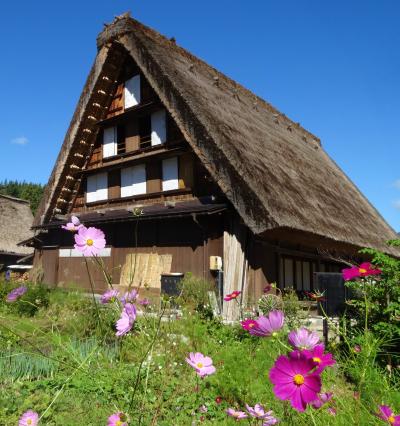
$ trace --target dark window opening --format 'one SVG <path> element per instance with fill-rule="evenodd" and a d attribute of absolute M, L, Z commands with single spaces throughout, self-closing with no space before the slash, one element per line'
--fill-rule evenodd
<path fill-rule="evenodd" d="M 140 144 L 140 148 L 142 149 L 146 148 L 151 147 L 151 118 L 150 116 L 146 116 L 144 117 L 140 117 L 139 120 L 139 128 Z"/>

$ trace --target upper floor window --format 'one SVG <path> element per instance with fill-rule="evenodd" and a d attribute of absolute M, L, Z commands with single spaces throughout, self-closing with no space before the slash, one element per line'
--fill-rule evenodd
<path fill-rule="evenodd" d="M 141 101 L 141 83 L 140 74 L 134 76 L 125 82 L 124 91 L 124 105 L 125 109 L 138 105 Z"/>
<path fill-rule="evenodd" d="M 94 202 L 108 199 L 108 177 L 107 173 L 100 173 L 92 175 L 87 177 L 86 201 L 87 203 Z"/>
<path fill-rule="evenodd" d="M 111 157 L 112 156 L 117 155 L 117 127 L 108 127 L 110 128 L 105 128 L 103 134 L 103 158 Z"/>
<path fill-rule="evenodd" d="M 145 164 L 142 164 L 131 167 L 125 168 L 121 170 L 121 197 L 127 197 L 146 193 L 146 171 Z"/>
<path fill-rule="evenodd" d="M 162 161 L 162 191 L 165 191 L 179 189 L 178 165 L 178 157 L 172 157 Z"/>
<path fill-rule="evenodd" d="M 155 112 L 151 114 L 151 145 L 153 146 L 161 144 L 165 142 L 167 138 L 166 123 L 166 111 L 163 109 Z"/>

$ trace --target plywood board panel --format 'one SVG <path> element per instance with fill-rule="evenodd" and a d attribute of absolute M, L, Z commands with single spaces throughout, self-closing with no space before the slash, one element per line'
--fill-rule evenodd
<path fill-rule="evenodd" d="M 172 254 L 165 254 L 161 255 L 157 253 L 128 253 L 121 270 L 120 283 L 121 286 L 147 287 L 156 288 L 160 288 L 160 278 L 161 274 L 171 272 L 172 258 Z"/>

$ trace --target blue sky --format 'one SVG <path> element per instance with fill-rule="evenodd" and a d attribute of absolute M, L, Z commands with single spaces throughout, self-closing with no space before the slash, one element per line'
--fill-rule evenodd
<path fill-rule="evenodd" d="M 39 0 L 3 1 L 0 6 L 2 50 L 0 73 L 0 179 L 17 179 L 45 183 L 50 173 L 82 88 L 96 53 L 95 39 L 103 24 L 124 11 L 131 10 L 133 16 L 170 37 L 174 36 L 178 43 L 270 102 L 287 115 L 321 138 L 323 146 L 395 229 L 400 231 L 400 3 L 396 0 L 332 1 L 308 0 L 230 0 L 192 2 L 180 0 L 74 0 L 62 1 Z"/>

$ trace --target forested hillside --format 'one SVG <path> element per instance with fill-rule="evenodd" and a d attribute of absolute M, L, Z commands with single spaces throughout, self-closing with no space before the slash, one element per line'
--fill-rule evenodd
<path fill-rule="evenodd" d="M 23 181 L 23 182 L 5 180 L 5 181 L 0 182 L 0 194 L 8 195 L 14 197 L 20 198 L 29 201 L 33 214 L 35 214 L 37 208 L 43 193 L 44 185 L 28 182 Z"/>

